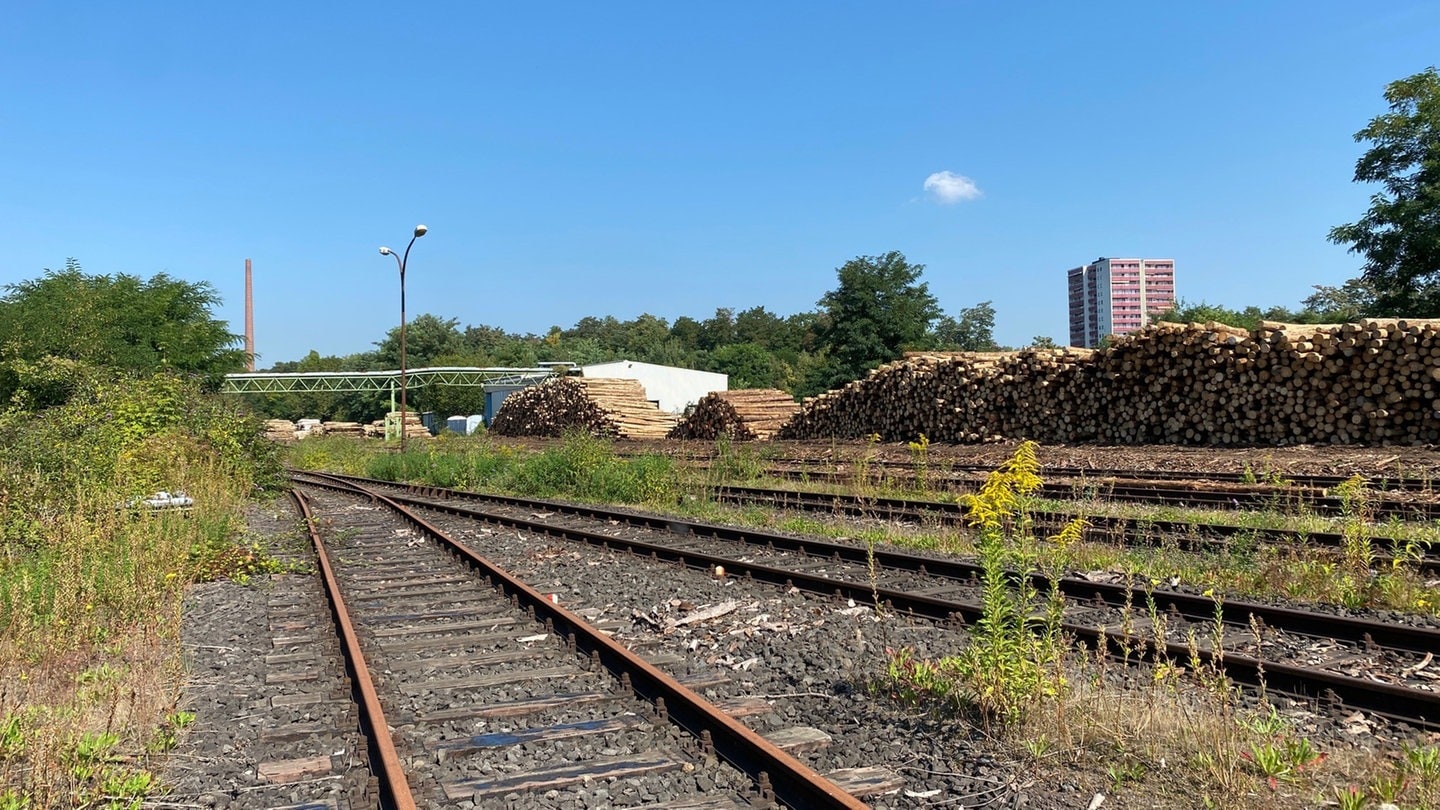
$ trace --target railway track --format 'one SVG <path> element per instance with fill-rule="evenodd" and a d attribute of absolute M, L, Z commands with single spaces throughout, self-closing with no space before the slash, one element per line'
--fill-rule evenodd
<path fill-rule="evenodd" d="M 789 807 L 861 808 L 864 803 L 782 750 L 790 738 L 771 743 L 704 698 L 610 638 L 607 633 L 451 538 L 395 500 L 344 485 L 317 492 L 312 480 L 301 499 L 344 646 L 361 716 L 366 720 L 378 792 L 385 807 L 477 806 L 503 801 L 509 806 L 543 793 L 547 804 L 572 791 L 579 802 L 697 808 L 733 808 L 777 804 Z M 844 773 L 834 778 L 853 777 L 860 788 L 871 774 Z M 600 786 L 618 784 L 633 795 L 621 797 Z"/>
<path fill-rule="evenodd" d="M 1342 532 L 1316 532 L 1094 515 L 1082 511 L 1037 508 L 1031 512 L 1038 530 L 1054 533 L 1079 516 L 1088 521 L 1084 536 L 1088 542 L 1159 545 L 1170 544 L 1190 551 L 1214 551 L 1223 549 L 1230 541 L 1242 536 L 1259 543 L 1285 548 L 1313 548 L 1339 556 L 1346 540 Z M 783 509 L 911 522 L 963 525 L 968 513 L 963 504 L 953 502 L 723 485 L 712 490 L 712 497 L 730 503 L 763 505 Z M 1368 539 L 1376 553 L 1383 557 L 1405 556 L 1405 540 L 1372 534 Z M 1440 575 L 1440 558 L 1427 553 L 1412 561 L 1424 576 Z"/>
<path fill-rule="evenodd" d="M 1434 728 L 1440 719 L 1433 650 L 1440 649 L 1440 631 L 1431 628 L 1231 600 L 1223 602 L 1192 594 L 1071 578 L 1051 581 L 1036 574 L 1031 583 L 1043 593 L 1053 585 L 1068 602 L 1062 629 L 1077 640 L 1131 660 L 1165 659 L 1214 668 L 1236 682 L 1255 685 L 1352 711 L 1357 709 L 1415 725 Z M 438 489 L 390 485 L 397 501 L 529 533 L 545 533 L 602 548 L 624 548 L 653 559 L 703 570 L 722 569 L 733 575 L 839 597 L 859 603 L 875 602 L 891 610 L 941 621 L 978 620 L 978 567 L 953 559 L 715 525 L 626 511 Z"/>
<path fill-rule="evenodd" d="M 1070 480 L 1076 479 L 1172 482 L 1195 482 L 1255 487 L 1284 488 L 1317 491 L 1330 490 L 1348 481 L 1351 476 L 1318 474 L 1267 472 L 1236 472 L 1213 470 L 1180 470 L 1107 467 L 1087 467 L 1045 464 L 1042 469 L 1047 477 Z M 1365 487 L 1376 492 L 1412 493 L 1417 495 L 1432 496 L 1440 492 L 1440 483 L 1426 476 L 1407 476 L 1397 473 L 1393 474 L 1375 473 L 1361 474 Z M 782 456 L 764 460 L 767 464 L 803 467 L 825 466 L 838 471 L 853 469 L 863 462 L 810 457 Z M 944 463 L 930 464 L 932 475 L 962 474 L 983 477 L 995 469 L 993 464 Z M 870 468 L 905 473 L 913 471 L 916 462 L 874 459 L 862 463 Z M 685 461 L 713 462 L 713 456 L 690 456 Z"/>
<path fill-rule="evenodd" d="M 1205 485 L 1203 481 L 1143 480 L 1088 476 L 1057 483 L 1055 470 L 1046 468 L 1047 481 L 1035 492 L 1038 498 L 1060 501 L 1095 500 L 1143 504 L 1228 510 L 1259 510 L 1338 517 L 1363 509 L 1368 518 L 1425 521 L 1440 519 L 1440 502 L 1427 495 L 1394 500 L 1371 495 L 1362 507 L 1317 488 L 1257 484 Z M 764 475 L 787 480 L 830 483 L 839 485 L 855 483 L 859 475 L 852 469 L 827 469 L 802 463 L 791 466 L 767 466 Z M 959 476 L 927 470 L 925 481 L 928 488 L 959 493 L 978 491 L 984 476 Z M 867 473 L 871 478 L 914 481 L 914 467 L 900 462 L 869 462 L 880 470 Z M 705 469 L 706 461 L 694 465 Z"/>

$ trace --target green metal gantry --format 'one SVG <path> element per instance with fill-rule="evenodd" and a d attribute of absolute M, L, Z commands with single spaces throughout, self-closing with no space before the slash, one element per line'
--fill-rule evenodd
<path fill-rule="evenodd" d="M 226 374 L 221 389 L 222 393 L 251 394 L 302 392 L 327 392 L 342 393 L 361 392 L 392 393 L 398 390 L 400 375 L 398 370 L 375 371 L 299 372 L 290 373 L 258 372 Z M 553 364 L 537 368 L 430 367 L 406 370 L 406 389 L 438 385 L 473 386 L 504 388 L 517 388 L 536 384 L 556 374 L 563 374 L 570 364 Z"/>
<path fill-rule="evenodd" d="M 238 394 L 260 394 L 302 392 L 350 393 L 355 392 L 389 393 L 391 414 L 395 411 L 395 401 L 401 377 L 399 370 L 379 371 L 296 372 L 292 373 L 270 372 L 237 373 L 225 375 L 220 392 Z M 485 391 L 512 390 L 537 384 L 552 376 L 562 375 L 575 366 L 570 363 L 546 363 L 542 367 L 528 368 L 427 367 L 407 370 L 405 374 L 405 386 L 407 390 L 435 385 L 482 387 Z M 387 414 L 386 421 L 386 437 L 403 428 Z"/>

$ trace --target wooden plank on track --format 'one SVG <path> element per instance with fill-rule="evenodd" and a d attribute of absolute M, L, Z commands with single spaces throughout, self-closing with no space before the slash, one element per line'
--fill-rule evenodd
<path fill-rule="evenodd" d="M 415 621 L 428 621 L 429 623 L 379 629 L 367 629 L 367 634 L 376 638 L 384 638 L 402 636 L 413 636 L 475 630 L 491 630 L 515 624 L 517 619 L 511 616 L 496 616 L 498 617 L 474 620 L 441 622 L 419 617 Z"/>
<path fill-rule="evenodd" d="M 574 692 L 529 699 L 475 706 L 454 707 L 416 715 L 418 722 L 432 723 L 455 720 L 465 720 L 487 718 L 518 717 L 576 705 L 593 704 L 619 700 L 621 696 L 610 692 L 590 691 L 586 692 Z"/>
<path fill-rule="evenodd" d="M 401 684 L 401 689 L 408 693 L 417 693 L 442 689 L 482 688 L 497 685 L 570 677 L 578 677 L 587 673 L 570 666 L 507 672 L 464 678 L 457 678 L 451 681 L 438 681 L 433 679 L 417 684 Z"/>
<path fill-rule="evenodd" d="M 857 798 L 893 793 L 899 791 L 904 785 L 904 778 L 889 769 L 877 767 L 857 767 L 837 770 L 824 774 L 825 778 Z"/>
<path fill-rule="evenodd" d="M 400 641 L 383 640 L 379 642 L 379 646 L 388 653 L 411 652 L 429 650 L 439 650 L 457 645 L 468 646 L 498 646 L 514 642 L 522 635 L 513 629 L 504 632 L 442 636 L 431 636 Z"/>
<path fill-rule="evenodd" d="M 767 741 L 786 752 L 791 754 L 821 750 L 829 747 L 832 739 L 829 734 L 813 727 L 796 726 L 767 733 L 762 735 Z"/>
<path fill-rule="evenodd" d="M 488 733 L 461 739 L 441 741 L 426 747 L 441 761 L 456 756 L 476 752 L 484 749 L 553 741 L 635 728 L 647 721 L 635 715 L 630 714 L 505 732 Z"/>
<path fill-rule="evenodd" d="M 557 650 L 546 648 L 536 648 L 452 656 L 441 656 L 388 663 L 387 668 L 393 670 L 453 669 L 470 666 L 487 666 L 533 660 L 555 655 Z"/>
<path fill-rule="evenodd" d="M 587 781 L 602 780 L 675 770 L 681 767 L 681 763 L 667 754 L 651 753 L 577 763 L 567 763 L 551 769 L 514 774 L 498 780 L 466 779 L 443 783 L 442 789 L 450 800 L 476 799 L 512 792 L 539 791 L 562 788 Z"/>

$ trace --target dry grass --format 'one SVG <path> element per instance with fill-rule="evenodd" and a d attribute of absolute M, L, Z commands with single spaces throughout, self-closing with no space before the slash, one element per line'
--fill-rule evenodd
<path fill-rule="evenodd" d="M 148 513 L 119 508 L 111 492 L 92 492 L 69 510 L 37 514 L 36 536 L 44 542 L 32 548 L 8 548 L 0 574 L 0 619 L 5 631 L 0 642 L 0 808 L 128 807 L 158 787 L 148 768 L 149 757 L 173 745 L 175 726 L 184 719 L 175 712 L 181 673 L 178 631 L 184 586 L 193 579 L 229 573 L 243 576 L 261 562 L 244 543 L 236 544 L 242 527 L 240 487 L 212 471 L 200 470 L 184 482 L 197 505 L 191 512 Z"/>

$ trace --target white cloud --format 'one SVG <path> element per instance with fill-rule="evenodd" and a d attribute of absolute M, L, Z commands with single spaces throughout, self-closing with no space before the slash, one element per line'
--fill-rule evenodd
<path fill-rule="evenodd" d="M 983 194 L 971 178 L 955 174 L 947 170 L 933 173 L 924 180 L 924 189 L 931 194 L 933 199 L 942 204 L 950 204 L 977 199 Z"/>

